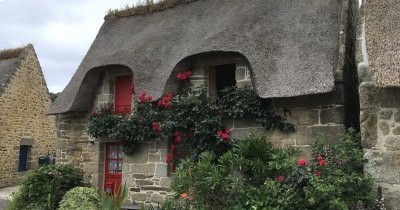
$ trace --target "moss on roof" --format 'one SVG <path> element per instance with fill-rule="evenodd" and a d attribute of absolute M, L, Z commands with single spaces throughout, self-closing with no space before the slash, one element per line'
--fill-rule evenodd
<path fill-rule="evenodd" d="M 0 51 L 0 60 L 4 60 L 8 59 L 17 58 L 20 54 L 24 48 L 22 47 L 19 48 L 7 49 L 6 49 L 2 51 Z"/>
<path fill-rule="evenodd" d="M 131 16 L 149 14 L 156 12 L 165 10 L 176 6 L 182 4 L 186 4 L 191 2 L 198 1 L 199 0 L 161 0 L 155 4 L 153 0 L 146 0 L 146 3 L 141 5 L 133 6 L 129 6 L 128 4 L 125 8 L 119 9 L 110 9 L 105 17 L 106 20 L 111 19 L 123 17 L 127 17 Z"/>

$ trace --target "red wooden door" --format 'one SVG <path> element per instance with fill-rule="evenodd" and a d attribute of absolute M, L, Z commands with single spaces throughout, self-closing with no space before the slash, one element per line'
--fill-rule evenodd
<path fill-rule="evenodd" d="M 122 146 L 118 143 L 107 143 L 106 146 L 105 172 L 105 176 L 104 189 L 107 193 L 113 194 L 119 192 L 121 187 L 122 171 Z"/>
<path fill-rule="evenodd" d="M 132 76 L 118 76 L 120 77 L 116 77 L 116 81 L 115 100 L 115 112 L 121 114 L 126 114 L 131 112 L 132 92 Z"/>

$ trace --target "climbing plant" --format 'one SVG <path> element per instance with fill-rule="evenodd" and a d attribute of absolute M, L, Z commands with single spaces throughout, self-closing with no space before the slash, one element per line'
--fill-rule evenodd
<path fill-rule="evenodd" d="M 220 92 L 220 98 L 216 101 L 209 97 L 205 87 L 200 87 L 194 90 L 190 89 L 188 79 L 192 73 L 188 70 L 186 71 L 177 73 L 176 78 L 181 82 L 181 86 L 177 91 L 165 94 L 159 101 L 152 102 L 152 96 L 144 91 L 139 94 L 133 113 L 128 115 L 117 115 L 112 112 L 112 107 L 100 107 L 96 112 L 91 115 L 88 128 L 89 134 L 94 137 L 107 137 L 119 140 L 124 145 L 125 152 L 131 153 L 138 148 L 138 145 L 146 141 L 172 139 L 173 145 L 173 150 L 179 147 L 185 147 L 188 152 L 196 159 L 202 151 L 211 151 L 217 154 L 223 154 L 231 145 L 233 140 L 230 136 L 230 130 L 223 125 L 223 118 L 238 118 L 248 116 L 252 116 L 267 129 L 278 129 L 284 132 L 289 132 L 294 131 L 294 126 L 286 121 L 284 118 L 274 114 L 270 107 L 259 98 L 251 89 L 247 88 L 228 87 Z"/>

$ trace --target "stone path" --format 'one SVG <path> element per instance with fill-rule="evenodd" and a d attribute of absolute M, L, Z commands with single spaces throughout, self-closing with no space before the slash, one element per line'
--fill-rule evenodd
<path fill-rule="evenodd" d="M 10 195 L 17 190 L 17 186 L 13 186 L 15 187 L 11 187 L 0 189 L 0 210 L 5 210 L 6 208 L 7 201 Z"/>

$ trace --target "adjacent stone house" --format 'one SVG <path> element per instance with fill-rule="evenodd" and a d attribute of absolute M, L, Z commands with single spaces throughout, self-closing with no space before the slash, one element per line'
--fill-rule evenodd
<path fill-rule="evenodd" d="M 381 1 L 379 0 L 368 0 L 363 2 L 358 20 L 357 47 L 357 62 L 360 84 L 359 88 L 360 92 L 360 104 L 361 130 L 364 149 L 365 147 L 365 157 L 368 161 L 365 166 L 365 172 L 372 175 L 375 180 L 376 184 L 382 186 L 388 209 L 400 209 L 399 205 L 400 201 L 400 36 L 399 38 L 400 26 L 398 23 L 400 20 L 400 5 L 398 1 L 394 0 Z"/>
<path fill-rule="evenodd" d="M 132 102 L 138 97 L 129 93 L 133 85 L 137 94 L 144 90 L 157 100 L 164 94 L 167 83 L 173 83 L 174 74 L 188 68 L 194 71 L 190 79 L 193 86 L 207 85 L 211 93 L 217 85 L 229 81 L 238 86 L 250 85 L 260 97 L 270 99 L 277 113 L 288 118 L 296 127 L 296 133 L 284 134 L 277 131 L 267 132 L 252 119 L 228 120 L 226 124 L 231 128 L 233 137 L 240 138 L 252 132 L 263 134 L 277 147 L 293 146 L 303 149 L 307 155 L 316 137 L 322 133 L 328 142 L 335 142 L 347 127 L 359 127 L 358 82 L 352 47 L 355 26 L 349 23 L 352 3 L 348 0 L 339 1 L 335 0 L 285 1 L 200 0 L 196 1 L 183 1 L 174 7 L 152 13 L 132 14 L 125 12 L 108 15 L 95 40 L 72 79 L 50 109 L 50 114 L 57 115 L 57 162 L 70 163 L 83 169 L 91 183 L 98 188 L 107 190 L 125 182 L 130 189 L 129 200 L 133 202 L 160 203 L 168 196 L 171 176 L 164 157 L 169 150 L 168 141 L 150 143 L 132 156 L 122 154 L 121 148 L 115 139 L 94 139 L 87 135 L 87 124 L 91 112 L 101 104 L 114 103 L 115 111 L 121 113 L 134 108 Z"/>
<path fill-rule="evenodd" d="M 37 167 L 39 157 L 54 152 L 55 146 L 55 117 L 47 114 L 51 101 L 41 68 L 33 46 L 30 44 L 25 47 L 0 51 L 0 165 L 0 188 L 15 185 L 26 172 Z"/>

